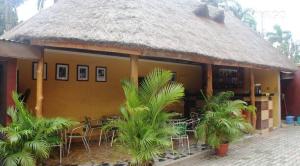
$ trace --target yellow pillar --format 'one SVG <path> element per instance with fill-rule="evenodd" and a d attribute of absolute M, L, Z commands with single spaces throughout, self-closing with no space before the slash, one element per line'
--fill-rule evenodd
<path fill-rule="evenodd" d="M 138 56 L 134 55 L 131 55 L 130 59 L 131 73 L 131 79 L 136 85 L 137 87 L 138 85 Z"/>
<path fill-rule="evenodd" d="M 37 73 L 36 90 L 36 105 L 35 109 L 36 111 L 36 115 L 38 118 L 42 117 L 43 100 L 43 81 L 44 65 L 44 51 L 42 48 L 41 52 L 41 56 L 37 64 Z"/>
<path fill-rule="evenodd" d="M 207 97 L 212 96 L 213 94 L 213 79 L 212 66 L 211 64 L 207 64 L 207 72 L 206 70 L 207 74 L 206 72 L 207 78 L 207 82 L 206 93 Z"/>
<path fill-rule="evenodd" d="M 255 106 L 255 99 L 256 101 L 255 96 L 255 79 L 253 69 L 250 69 L 250 101 L 251 105 Z M 256 114 L 254 113 L 252 113 L 251 118 L 251 123 L 254 128 L 256 128 Z"/>

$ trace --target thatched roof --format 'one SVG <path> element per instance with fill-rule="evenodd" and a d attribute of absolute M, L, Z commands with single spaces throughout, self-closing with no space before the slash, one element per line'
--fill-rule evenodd
<path fill-rule="evenodd" d="M 195 0 L 59 0 L 56 4 L 40 13 L 8 32 L 3 37 L 9 39 L 25 41 L 33 39 L 45 39 L 60 40 L 64 39 L 110 45 L 150 50 L 163 51 L 183 54 L 194 54 L 198 56 L 220 60 L 231 61 L 269 67 L 291 70 L 296 69 L 294 64 L 282 55 L 267 42 L 230 13 L 225 12 L 225 19 L 224 24 L 215 21 L 208 17 L 200 17 L 195 14 L 195 10 L 199 7 L 201 1 Z M 209 7 L 210 16 L 215 12 L 215 8 Z"/>

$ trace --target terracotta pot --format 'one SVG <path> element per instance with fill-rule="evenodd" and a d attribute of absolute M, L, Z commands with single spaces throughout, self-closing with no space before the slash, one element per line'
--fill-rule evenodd
<path fill-rule="evenodd" d="M 229 144 L 228 143 L 226 144 L 220 144 L 219 148 L 216 149 L 216 154 L 219 156 L 223 157 L 227 155 L 228 149 Z"/>
<path fill-rule="evenodd" d="M 250 113 L 248 111 L 242 110 L 242 115 L 244 118 L 244 119 L 248 121 L 250 118 Z"/>

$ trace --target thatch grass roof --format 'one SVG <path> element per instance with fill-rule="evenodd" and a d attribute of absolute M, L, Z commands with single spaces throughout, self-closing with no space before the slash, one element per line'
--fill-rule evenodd
<path fill-rule="evenodd" d="M 195 14 L 195 11 L 200 4 L 199 0 L 59 0 L 56 4 L 33 17 L 5 34 L 4 38 L 24 41 L 34 39 L 63 39 L 80 41 L 125 47 L 163 51 L 177 52 L 183 54 L 194 54 L 200 56 L 221 60 L 231 61 L 269 67 L 291 70 L 296 69 L 294 64 L 272 47 L 270 43 L 266 41 L 230 13 L 225 12 L 225 20 L 224 24 L 216 22 L 208 17 L 200 17 Z M 215 8 L 209 7 L 210 16 L 215 11 Z"/>

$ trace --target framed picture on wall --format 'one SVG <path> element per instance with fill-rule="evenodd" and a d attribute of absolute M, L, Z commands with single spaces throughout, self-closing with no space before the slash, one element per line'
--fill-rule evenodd
<path fill-rule="evenodd" d="M 38 63 L 36 62 L 32 62 L 32 79 L 35 80 L 37 79 L 37 67 Z M 44 63 L 44 71 L 43 76 L 44 80 L 47 80 L 47 63 Z"/>
<path fill-rule="evenodd" d="M 213 69 L 213 85 L 214 89 L 221 90 L 228 89 L 233 90 L 238 89 L 242 89 L 244 84 L 244 69 L 239 67 L 218 66 L 217 66 L 214 66 Z"/>
<path fill-rule="evenodd" d="M 77 81 L 88 81 L 89 79 L 89 66 L 87 65 L 77 65 Z"/>
<path fill-rule="evenodd" d="M 57 63 L 56 66 L 56 80 L 58 80 L 67 81 L 69 78 L 69 65 L 67 64 L 61 64 Z"/>
<path fill-rule="evenodd" d="M 96 82 L 106 82 L 107 80 L 107 69 L 108 68 L 104 67 L 97 66 L 96 69 Z"/>

